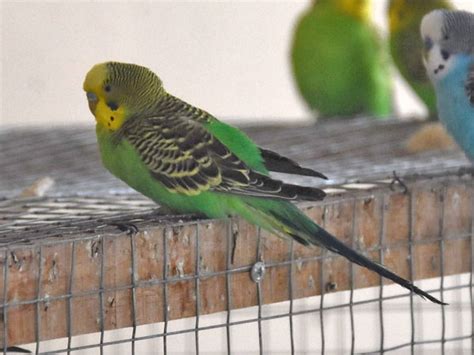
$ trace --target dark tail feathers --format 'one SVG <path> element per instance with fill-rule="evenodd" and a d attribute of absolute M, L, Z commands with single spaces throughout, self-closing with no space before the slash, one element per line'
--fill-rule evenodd
<path fill-rule="evenodd" d="M 302 167 L 294 161 L 286 157 L 282 156 L 275 152 L 266 149 L 260 148 L 260 151 L 265 162 L 266 168 L 270 171 L 291 174 L 299 175 L 316 177 L 324 179 L 328 179 L 325 175 L 321 173 L 311 169 Z"/>
<path fill-rule="evenodd" d="M 319 230 L 314 238 L 314 244 L 322 246 L 338 254 L 343 256 L 349 260 L 370 270 L 375 272 L 385 278 L 389 279 L 407 289 L 437 304 L 446 305 L 446 303 L 444 303 L 414 285 L 409 281 L 399 276 L 382 265 L 369 259 L 346 245 L 330 234 L 325 230 L 319 227 Z"/>
<path fill-rule="evenodd" d="M 399 276 L 378 263 L 371 260 L 343 243 L 325 230 L 314 223 L 293 205 L 288 202 L 286 208 L 271 209 L 269 212 L 273 215 L 275 219 L 283 223 L 294 232 L 289 234 L 297 241 L 305 245 L 314 245 L 323 247 L 333 252 L 343 256 L 349 260 L 370 270 L 375 272 L 380 275 L 425 298 L 437 304 L 446 305 L 446 304 L 417 287 L 407 280 Z"/>

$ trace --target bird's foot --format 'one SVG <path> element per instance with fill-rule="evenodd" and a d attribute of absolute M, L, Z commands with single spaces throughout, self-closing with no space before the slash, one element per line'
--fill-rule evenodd
<path fill-rule="evenodd" d="M 164 206 L 159 206 L 159 208 L 158 208 L 154 211 L 157 216 L 164 216 L 177 215 L 181 214 L 176 211 L 172 210 L 171 208 Z"/>
<path fill-rule="evenodd" d="M 403 181 L 397 174 L 395 170 L 393 172 L 392 182 L 391 180 L 390 185 L 390 189 L 393 191 L 395 191 L 395 187 L 394 189 L 395 184 L 399 184 L 402 188 L 403 190 L 403 194 L 405 194 L 409 193 L 409 190 L 407 186 Z"/>
<path fill-rule="evenodd" d="M 116 226 L 120 231 L 125 232 L 126 232 L 127 235 L 131 236 L 137 234 L 139 231 L 138 227 L 135 225 L 131 223 L 122 223 L 118 222 L 116 223 L 111 223 L 112 226 Z"/>

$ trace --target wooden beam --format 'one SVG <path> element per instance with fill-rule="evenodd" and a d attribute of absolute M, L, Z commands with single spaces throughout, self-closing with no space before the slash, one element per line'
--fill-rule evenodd
<path fill-rule="evenodd" d="M 1 299 L 0 334 L 2 344 L 6 333 L 8 346 L 113 329 L 164 321 L 167 311 L 169 320 L 223 311 L 258 305 L 256 284 L 250 276 L 250 268 L 260 259 L 267 265 L 261 285 L 263 303 L 267 304 L 289 300 L 290 270 L 293 278 L 293 297 L 300 298 L 351 289 L 350 264 L 345 259 L 317 248 L 307 248 L 293 243 L 269 234 L 239 219 L 210 221 L 206 220 L 195 221 L 163 220 L 150 213 L 89 220 L 86 228 L 80 224 L 71 232 L 29 239 L 24 235 L 17 241 L 0 248 L 0 295 Z M 342 188 L 344 192 L 328 197 L 324 202 L 300 205 L 307 215 L 342 240 L 377 261 L 382 249 L 385 265 L 403 277 L 410 278 L 410 260 L 415 280 L 470 272 L 473 190 L 471 176 L 453 176 L 413 179 L 407 182 L 409 192 L 405 193 L 397 187 L 395 192 L 387 182 L 378 182 L 368 189 Z M 360 288 L 380 285 L 379 276 L 359 266 L 353 266 L 353 288 Z M 123 232 L 116 227 L 117 219 L 121 223 L 134 224 L 139 231 Z M 198 271 L 200 296 L 196 297 L 196 275 Z M 233 239 L 236 243 L 233 263 L 230 259 Z M 231 299 L 227 299 L 227 281 L 230 287 Z M 50 228 L 57 221 L 50 221 Z"/>

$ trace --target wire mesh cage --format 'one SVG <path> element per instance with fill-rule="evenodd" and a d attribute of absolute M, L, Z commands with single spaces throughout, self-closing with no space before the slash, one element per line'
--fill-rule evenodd
<path fill-rule="evenodd" d="M 386 179 L 392 165 L 377 175 L 372 169 L 372 181 L 361 183 L 344 176 L 345 181 L 326 189 L 329 195 L 325 202 L 300 204 L 301 208 L 313 219 L 349 245 L 408 279 L 417 280 L 417 284 L 449 304 L 443 307 L 429 303 L 332 253 L 280 239 L 239 219 L 204 220 L 191 216 L 164 216 L 154 204 L 138 195 L 103 193 L 108 181 L 94 180 L 103 173 L 94 171 L 88 178 L 97 193 L 67 194 L 63 185 L 46 197 L 23 198 L 10 196 L 18 189 L 11 179 L 1 187 L 6 199 L 0 203 L 0 291 L 1 299 L 0 336 L 4 353 L 11 346 L 19 345 L 38 353 L 153 353 L 380 353 L 392 350 L 411 352 L 434 349 L 443 353 L 471 353 L 473 337 L 472 259 L 474 246 L 472 240 L 474 207 L 472 173 L 459 153 L 448 152 L 450 167 L 427 164 L 426 156 L 419 158 L 432 170 L 423 175 Z M 294 134 L 309 141 L 318 141 L 313 135 L 281 128 L 291 140 Z M 89 166 L 91 155 L 66 161 L 78 166 Z M 392 157 L 402 172 L 417 166 L 417 162 L 400 164 L 401 157 Z M 373 125 L 356 123 L 361 131 L 370 130 Z M 383 123 L 399 130 L 407 129 L 403 124 Z M 335 132 L 354 129 L 333 124 Z M 348 160 L 357 161 L 351 148 Z M 336 166 L 335 153 L 327 159 Z M 71 177 L 69 189 L 76 183 Z"/>

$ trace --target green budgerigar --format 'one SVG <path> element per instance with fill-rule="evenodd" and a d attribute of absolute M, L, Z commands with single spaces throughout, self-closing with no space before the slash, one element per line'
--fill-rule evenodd
<path fill-rule="evenodd" d="M 351 117 L 359 115 L 367 115 L 375 117 L 386 117 L 392 114 L 392 84 L 388 46 L 380 37 L 370 18 L 371 0 L 317 0 L 310 5 L 297 22 L 292 43 L 291 58 L 294 77 L 300 93 L 311 110 L 315 111 L 319 117 Z"/>
<path fill-rule="evenodd" d="M 390 49 L 393 60 L 401 74 L 428 108 L 430 119 L 437 120 L 436 107 L 436 98 L 434 90 L 428 78 L 422 59 L 423 44 L 420 38 L 420 24 L 424 15 L 435 9 L 442 8 L 449 9 L 453 7 L 449 0 L 390 0 L 388 8 L 389 27 L 390 35 Z"/>
<path fill-rule="evenodd" d="M 352 249 L 314 223 L 291 202 L 299 200 L 321 200 L 326 194 L 317 188 L 292 185 L 269 177 L 269 171 L 324 177 L 321 173 L 300 166 L 295 162 L 276 153 L 259 147 L 238 129 L 221 122 L 210 114 L 171 95 L 166 92 L 159 77 L 147 68 L 138 65 L 112 62 L 95 65 L 88 73 L 83 87 L 87 94 L 90 109 L 96 120 L 96 132 L 102 160 L 108 170 L 136 190 L 172 211 L 180 213 L 195 213 L 211 218 L 222 218 L 230 216 L 241 216 L 248 221 L 282 237 L 293 238 L 298 242 L 308 246 L 312 245 L 321 246 L 373 271 L 436 303 L 440 301 L 389 270 Z"/>

